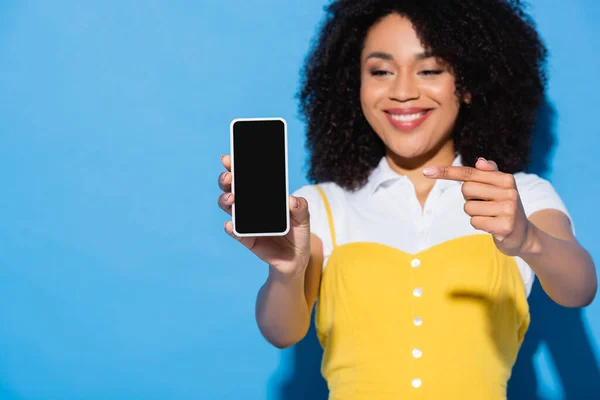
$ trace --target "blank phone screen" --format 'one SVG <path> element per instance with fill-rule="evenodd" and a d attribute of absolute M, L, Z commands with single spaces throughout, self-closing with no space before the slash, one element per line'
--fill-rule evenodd
<path fill-rule="evenodd" d="M 237 232 L 241 234 L 279 234 L 286 231 L 288 223 L 288 198 L 286 154 L 286 127 L 283 120 L 243 120 L 234 122 L 232 126 L 233 181 L 234 193 L 234 223 Z"/>

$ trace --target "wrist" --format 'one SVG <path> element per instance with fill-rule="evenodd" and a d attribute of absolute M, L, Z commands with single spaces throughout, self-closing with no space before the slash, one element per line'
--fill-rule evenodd
<path fill-rule="evenodd" d="M 303 286 L 305 271 L 308 265 L 308 261 L 304 262 L 299 260 L 297 267 L 289 271 L 284 271 L 272 265 L 269 265 L 269 271 L 268 280 L 281 284 L 288 285 L 297 283 L 301 283 Z"/>
<path fill-rule="evenodd" d="M 521 248 L 518 255 L 520 257 L 534 256 L 542 253 L 542 238 L 543 232 L 530 221 L 528 219 L 527 224 L 525 239 Z"/>

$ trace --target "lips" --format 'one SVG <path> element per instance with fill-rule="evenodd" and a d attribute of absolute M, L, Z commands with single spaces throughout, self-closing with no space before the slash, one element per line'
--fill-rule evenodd
<path fill-rule="evenodd" d="M 396 128 L 404 132 L 408 132 L 414 130 L 424 122 L 428 118 L 432 111 L 432 109 L 420 108 L 396 108 L 384 110 L 388 121 Z"/>

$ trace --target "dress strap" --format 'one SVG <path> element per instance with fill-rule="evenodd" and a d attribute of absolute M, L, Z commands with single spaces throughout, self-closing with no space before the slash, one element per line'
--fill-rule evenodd
<path fill-rule="evenodd" d="M 333 246 L 335 249 L 336 245 L 336 238 L 335 229 L 333 221 L 333 217 L 330 205 L 326 195 L 322 188 L 317 184 L 318 185 L 314 185 L 319 192 L 321 196 L 325 206 L 329 223 L 330 232 Z"/>

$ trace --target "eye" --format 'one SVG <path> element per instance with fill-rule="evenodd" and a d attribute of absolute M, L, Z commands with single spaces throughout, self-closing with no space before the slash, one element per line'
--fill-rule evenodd
<path fill-rule="evenodd" d="M 425 71 L 421 71 L 420 74 L 428 76 L 429 75 L 438 75 L 442 73 L 444 71 L 438 70 L 423 70 Z"/>
<path fill-rule="evenodd" d="M 390 74 L 390 72 L 383 70 L 373 70 L 370 72 L 372 76 L 383 76 L 389 74 Z"/>

